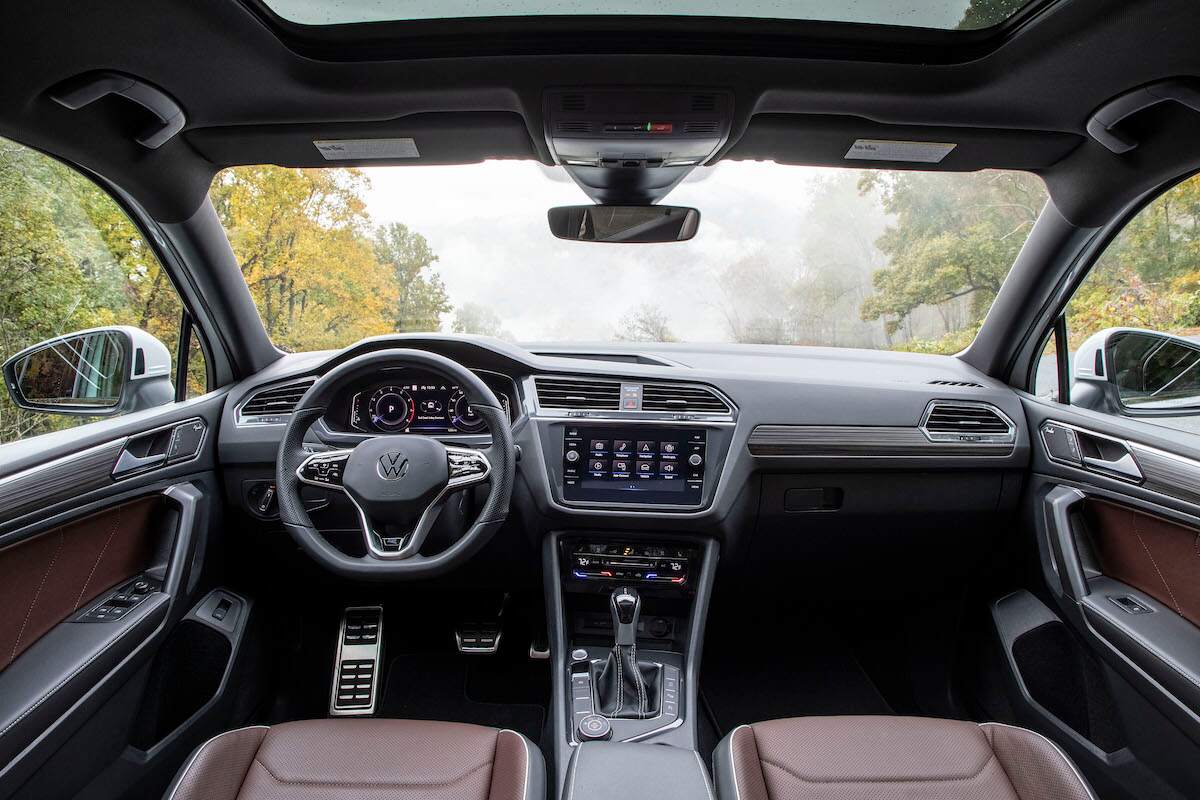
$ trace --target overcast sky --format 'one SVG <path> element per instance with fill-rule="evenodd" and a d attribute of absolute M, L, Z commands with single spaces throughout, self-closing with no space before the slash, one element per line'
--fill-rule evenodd
<path fill-rule="evenodd" d="M 571 15 L 580 14 L 612 15 L 627 14 L 731 16 L 895 24 L 912 26 L 954 28 L 961 19 L 971 0 L 738 0 L 583 0 L 265 0 L 281 16 L 305 24 L 333 24 L 365 21 L 549 14 Z"/>
<path fill-rule="evenodd" d="M 833 170 L 783 166 L 764 162 L 727 162 L 713 168 L 699 168 L 668 196 L 668 203 L 699 207 L 703 215 L 697 236 L 691 242 L 629 245 L 560 241 L 550 234 L 545 216 L 548 207 L 590 202 L 559 168 L 548 169 L 529 161 L 494 161 L 476 165 L 366 168 L 372 185 L 367 195 L 369 212 L 376 223 L 401 222 L 424 235 L 439 258 L 436 266 L 456 307 L 468 301 L 491 307 L 502 319 L 505 327 L 518 341 L 609 340 L 620 331 L 620 319 L 642 302 L 660 306 L 677 338 L 690 341 L 721 341 L 729 339 L 714 276 L 749 253 L 769 253 L 772 259 L 792 261 L 805 233 L 799 223 L 809 202 L 814 179 Z"/>

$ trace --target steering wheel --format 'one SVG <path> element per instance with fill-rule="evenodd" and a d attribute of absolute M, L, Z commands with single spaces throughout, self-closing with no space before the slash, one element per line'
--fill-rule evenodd
<path fill-rule="evenodd" d="M 466 367 L 441 355 L 410 349 L 388 349 L 362 355 L 341 364 L 316 381 L 298 403 L 285 430 L 278 453 L 276 483 L 281 522 L 307 554 L 335 574 L 356 579 L 397 580 L 430 577 L 447 571 L 466 561 L 491 538 L 507 516 L 515 474 L 515 453 L 508 415 L 491 389 Z M 462 388 L 473 410 L 484 420 L 491 435 L 492 445 L 479 449 L 446 445 L 434 438 L 418 435 L 382 435 L 364 440 L 353 448 L 312 453 L 303 448 L 304 437 L 311 425 L 324 414 L 336 393 L 347 384 L 397 367 L 411 367 L 437 372 Z M 299 494 L 303 483 L 344 492 L 356 508 L 368 551 L 363 557 L 351 557 L 331 545 L 313 525 Z M 461 538 L 443 552 L 426 556 L 418 552 L 450 495 L 487 481 L 492 488 L 476 520 Z"/>

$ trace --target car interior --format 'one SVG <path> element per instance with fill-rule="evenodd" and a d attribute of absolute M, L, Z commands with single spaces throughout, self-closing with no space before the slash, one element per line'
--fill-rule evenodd
<path fill-rule="evenodd" d="M 86 3 L 45 0 L 9 7 L 0 42 L 0 294 L 0 797 L 105 800 L 401 799 L 408 800 L 1177 800 L 1200 797 L 1200 181 L 1200 5 L 1191 0 L 914 0 L 910 2 L 420 2 L 233 0 Z M 614 332 L 595 321 L 640 302 Z"/>

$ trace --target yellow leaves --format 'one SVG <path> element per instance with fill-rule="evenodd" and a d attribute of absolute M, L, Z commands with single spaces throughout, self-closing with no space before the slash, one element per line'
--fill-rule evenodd
<path fill-rule="evenodd" d="M 370 181 L 358 170 L 323 169 L 305 170 L 253 165 L 226 170 L 215 181 L 210 194 L 229 235 L 230 243 L 269 334 L 276 343 L 292 351 L 338 347 L 356 339 L 393 331 L 393 314 L 398 298 L 393 268 L 377 259 L 369 237 L 370 221 L 362 195 Z"/>

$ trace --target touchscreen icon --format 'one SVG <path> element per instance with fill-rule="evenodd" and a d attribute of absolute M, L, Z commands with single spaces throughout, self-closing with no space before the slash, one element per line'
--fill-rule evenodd
<path fill-rule="evenodd" d="M 636 465 L 636 470 L 638 475 L 647 476 L 653 476 L 655 469 L 655 462 L 651 461 L 638 461 Z"/>
<path fill-rule="evenodd" d="M 661 454 L 669 456 L 677 454 L 678 450 L 678 442 L 669 442 L 665 441 L 660 444 Z"/>
<path fill-rule="evenodd" d="M 631 452 L 633 442 L 629 440 L 614 440 L 613 445 L 613 449 L 615 453 L 622 454 Z"/>
<path fill-rule="evenodd" d="M 637 453 L 639 457 L 647 455 L 653 455 L 656 451 L 656 442 L 652 441 L 637 441 Z"/>

